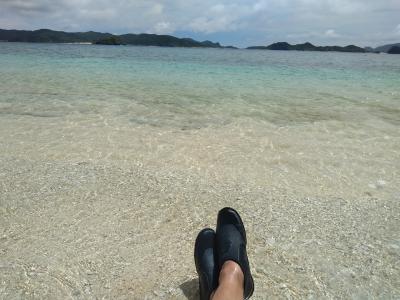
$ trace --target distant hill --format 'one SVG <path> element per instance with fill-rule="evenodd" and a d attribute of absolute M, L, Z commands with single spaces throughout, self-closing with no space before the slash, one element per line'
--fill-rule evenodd
<path fill-rule="evenodd" d="M 210 48 L 236 48 L 231 46 L 225 47 L 221 46 L 220 44 L 209 41 L 200 42 L 189 38 L 179 38 L 168 35 L 144 34 L 131 34 L 115 35 L 108 33 L 92 32 L 94 31 L 84 32 L 73 32 L 55 31 L 47 29 L 42 29 L 33 31 L 19 30 L 6 30 L 0 29 L 0 41 L 17 42 L 50 43 L 87 43 L 112 45 L 121 44 L 133 45 L 150 46 L 175 47 L 187 47 Z"/>
<path fill-rule="evenodd" d="M 400 46 L 392 46 L 388 51 L 389 54 L 400 54 Z"/>
<path fill-rule="evenodd" d="M 308 42 L 301 44 L 292 45 L 286 42 L 279 42 L 266 46 L 255 46 L 249 47 L 246 49 L 255 50 L 253 49 L 270 50 L 286 50 L 309 51 L 320 51 L 327 52 L 325 51 L 348 52 L 354 52 L 363 53 L 367 51 L 362 48 L 352 45 L 347 46 L 343 47 L 339 46 L 316 46 Z"/>
<path fill-rule="evenodd" d="M 377 47 L 374 50 L 377 52 L 383 52 L 387 53 L 391 48 L 395 46 L 400 47 L 400 43 L 396 43 L 394 44 L 389 44 Z"/>
<path fill-rule="evenodd" d="M 68 43 L 95 42 L 101 39 L 109 38 L 113 34 L 95 32 L 91 31 L 87 32 L 81 32 L 69 33 L 61 31 L 55 31 L 46 29 L 42 29 L 33 31 L 19 30 L 6 30 L 0 29 L 0 40 L 12 42 L 17 42 L 52 43 Z"/>

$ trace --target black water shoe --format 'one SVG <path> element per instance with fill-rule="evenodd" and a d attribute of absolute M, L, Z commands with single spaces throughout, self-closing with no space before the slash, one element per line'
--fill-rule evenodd
<path fill-rule="evenodd" d="M 236 262 L 242 269 L 244 276 L 244 299 L 249 299 L 253 293 L 254 289 L 254 284 L 250 269 L 246 249 L 247 240 L 246 239 L 246 234 L 244 226 L 240 216 L 237 211 L 232 208 L 226 207 L 219 211 L 217 220 L 216 239 L 216 243 L 218 266 L 219 271 L 225 262 L 230 260 Z"/>
<path fill-rule="evenodd" d="M 195 245 L 194 256 L 196 268 L 199 278 L 200 300 L 209 300 L 212 292 L 217 288 L 218 282 L 218 273 L 215 254 L 216 254 L 215 243 L 215 231 L 211 229 L 207 228 L 201 231 L 198 235 L 196 239 Z"/>

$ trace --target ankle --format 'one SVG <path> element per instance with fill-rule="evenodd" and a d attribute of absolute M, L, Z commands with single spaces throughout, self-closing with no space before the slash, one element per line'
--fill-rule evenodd
<path fill-rule="evenodd" d="M 243 286 L 244 282 L 244 276 L 243 272 L 241 268 L 236 262 L 232 261 L 226 261 L 223 265 L 220 272 L 219 279 L 220 284 L 224 282 L 234 282 L 240 285 L 241 286 Z"/>

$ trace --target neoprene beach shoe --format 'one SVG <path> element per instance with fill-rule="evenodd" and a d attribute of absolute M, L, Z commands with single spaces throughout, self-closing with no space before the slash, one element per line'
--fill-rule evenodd
<path fill-rule="evenodd" d="M 226 207 L 219 211 L 217 220 L 216 239 L 216 244 L 218 264 L 218 269 L 220 269 L 225 262 L 229 260 L 236 262 L 242 269 L 244 276 L 244 299 L 249 299 L 252 295 L 254 291 L 254 282 L 250 271 L 250 267 L 247 255 L 246 248 L 247 242 L 245 228 L 240 216 L 237 211 L 232 208 Z"/>
<path fill-rule="evenodd" d="M 215 241 L 215 231 L 211 229 L 208 228 L 201 230 L 196 239 L 195 245 L 194 256 L 196 268 L 199 278 L 199 282 L 200 300 L 209 300 L 212 292 L 217 288 L 218 282 L 218 273 L 215 254 L 216 254 Z"/>

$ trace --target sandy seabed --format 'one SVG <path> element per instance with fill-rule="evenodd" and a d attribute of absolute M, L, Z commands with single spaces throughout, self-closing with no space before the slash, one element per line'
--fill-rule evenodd
<path fill-rule="evenodd" d="M 400 137 L 398 124 L 376 124 L 327 121 L 281 127 L 272 124 L 243 119 L 221 126 L 198 128 L 174 128 L 125 123 L 103 115 L 75 115 L 59 118 L 41 116 L 4 114 L 0 119 L 0 299 L 198 299 L 197 279 L 193 259 L 193 246 L 197 233 L 204 227 L 215 227 L 217 211 L 224 206 L 232 206 L 241 213 L 248 233 L 248 252 L 256 287 L 253 299 L 373 299 L 400 299 Z"/>

